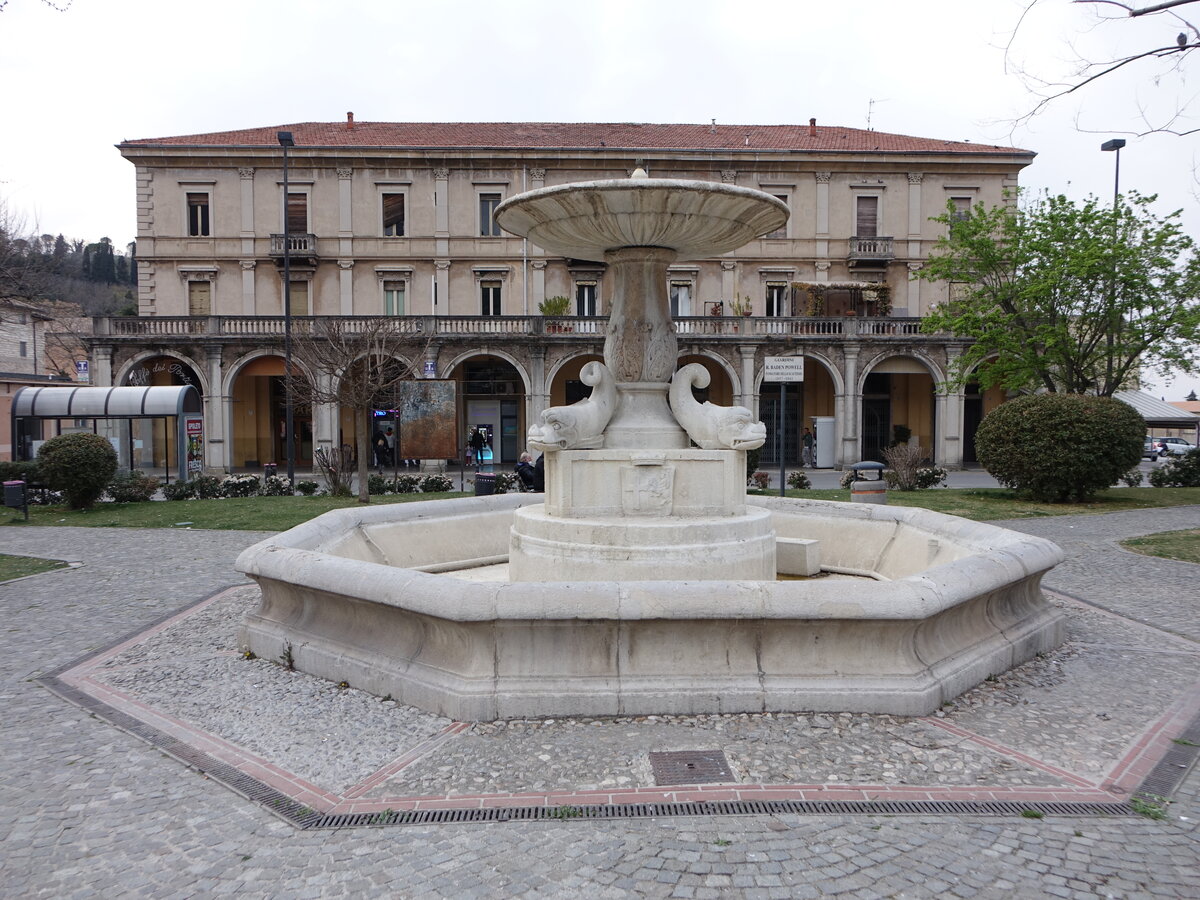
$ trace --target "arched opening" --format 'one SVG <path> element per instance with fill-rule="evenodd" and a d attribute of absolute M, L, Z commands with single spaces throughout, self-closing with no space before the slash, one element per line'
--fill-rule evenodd
<path fill-rule="evenodd" d="M 759 394 L 759 419 L 767 428 L 767 439 L 762 448 L 760 458 L 760 466 L 779 465 L 782 444 L 783 464 L 799 466 L 803 459 L 803 435 L 805 427 L 814 430 L 813 417 L 833 417 L 835 412 L 835 386 L 830 372 L 820 360 L 810 356 L 805 358 L 804 383 L 789 383 L 783 391 L 779 383 L 762 382 Z M 779 440 L 782 409 L 783 441 Z"/>
<path fill-rule="evenodd" d="M 864 379 L 862 394 L 862 459 L 883 461 L 883 451 L 894 443 L 917 441 L 932 458 L 935 436 L 935 381 L 925 364 L 914 357 L 898 356 L 884 359 L 871 369 Z"/>
<path fill-rule="evenodd" d="M 595 354 L 582 354 L 564 362 L 554 374 L 549 389 L 549 406 L 569 405 L 590 396 L 592 388 L 581 381 L 580 374 L 583 367 L 591 361 L 603 362 L 602 357 Z"/>
<path fill-rule="evenodd" d="M 231 393 L 232 466 L 257 469 L 269 461 L 282 466 L 286 461 L 286 416 L 284 362 L 282 357 L 270 355 L 253 359 L 238 371 Z M 312 466 L 313 432 L 311 408 L 306 405 L 293 405 L 293 434 L 296 466 Z"/>
<path fill-rule="evenodd" d="M 132 468 L 165 469 L 169 461 L 177 458 L 176 436 L 173 424 L 162 418 L 128 419 L 128 434 L 117 438 L 128 442 L 129 462 Z M 122 386 L 144 387 L 173 386 L 191 386 L 203 397 L 204 388 L 199 376 L 190 364 L 173 356 L 162 355 L 143 359 L 125 373 Z"/>
<path fill-rule="evenodd" d="M 525 425 L 524 421 L 525 391 L 520 374 L 510 362 L 497 356 L 477 356 L 464 361 L 454 369 L 451 378 L 457 381 L 460 400 L 459 444 L 464 444 L 474 430 L 482 433 L 487 446 L 491 451 L 493 464 L 515 464 L 524 448 Z"/>

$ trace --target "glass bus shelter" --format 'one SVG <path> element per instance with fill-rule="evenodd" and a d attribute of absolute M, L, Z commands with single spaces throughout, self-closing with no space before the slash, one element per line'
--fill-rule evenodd
<path fill-rule="evenodd" d="M 12 400 L 13 459 L 32 460 L 45 440 L 56 435 L 77 432 L 93 432 L 108 438 L 116 450 L 120 468 L 162 473 L 169 482 L 173 468 L 181 480 L 193 478 L 202 472 L 204 439 L 202 400 L 194 386 L 71 387 L 25 387 L 17 391 Z"/>

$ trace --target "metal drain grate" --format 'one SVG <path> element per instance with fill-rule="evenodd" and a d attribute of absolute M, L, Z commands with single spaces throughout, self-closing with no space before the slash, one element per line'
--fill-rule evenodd
<path fill-rule="evenodd" d="M 1171 746 L 1150 772 L 1139 786 L 1135 794 L 1151 797 L 1171 798 L 1181 785 L 1200 755 L 1200 714 L 1191 721 L 1183 734 L 1177 736 Z"/>
<path fill-rule="evenodd" d="M 726 783 L 734 781 L 733 774 L 722 750 L 696 750 L 692 751 L 650 752 L 649 757 L 656 785 L 682 785 L 708 783 Z"/>

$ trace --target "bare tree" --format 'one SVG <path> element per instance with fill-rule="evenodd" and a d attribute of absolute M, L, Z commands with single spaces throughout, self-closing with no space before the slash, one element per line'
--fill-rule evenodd
<path fill-rule="evenodd" d="M 369 503 L 368 478 L 371 451 L 370 430 L 374 410 L 397 408 L 400 383 L 416 378 L 433 336 L 423 333 L 421 319 L 404 317 L 319 317 L 293 320 L 293 402 L 304 404 L 335 404 L 354 413 L 359 502 Z"/>
<path fill-rule="evenodd" d="M 1074 59 L 1068 72 L 1061 76 L 1026 69 L 1015 60 L 1014 49 L 1022 30 L 1030 27 L 1028 20 L 1031 13 L 1045 0 L 1030 0 L 1011 34 L 1005 51 L 1006 69 L 1015 72 L 1038 99 L 1034 106 L 1016 121 L 1023 122 L 1035 117 L 1053 103 L 1124 71 L 1137 70 L 1156 85 L 1173 72 L 1183 78 L 1190 53 L 1200 47 L 1200 29 L 1190 20 L 1183 17 L 1178 10 L 1199 0 L 1175 0 L 1139 5 L 1111 0 L 1070 0 L 1073 4 L 1089 8 L 1095 16 L 1093 28 L 1121 27 L 1119 23 L 1152 18 L 1161 18 L 1162 29 L 1144 46 L 1106 59 L 1093 59 L 1073 46 Z M 1138 111 L 1144 126 L 1127 132 L 1140 135 L 1160 132 L 1186 136 L 1200 130 L 1200 126 L 1193 126 L 1189 109 L 1191 97 L 1185 100 L 1176 100 L 1172 110 L 1152 112 L 1142 105 Z M 1112 128 L 1082 130 L 1113 132 Z"/>

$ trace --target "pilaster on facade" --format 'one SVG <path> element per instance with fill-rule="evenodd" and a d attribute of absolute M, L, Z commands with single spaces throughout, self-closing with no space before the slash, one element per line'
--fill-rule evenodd
<path fill-rule="evenodd" d="M 434 279 L 433 315 L 448 314 L 449 310 L 450 284 L 450 273 L 451 261 L 447 259 L 439 259 L 434 261 L 435 270 Z"/>
<path fill-rule="evenodd" d="M 252 259 L 241 259 L 240 263 L 241 277 L 241 292 L 242 300 L 241 307 L 243 315 L 252 316 L 256 315 L 256 285 L 255 272 L 258 260 Z"/>
<path fill-rule="evenodd" d="M 232 469 L 232 450 L 226 438 L 226 425 L 231 414 L 229 399 L 223 390 L 222 364 L 223 348 L 219 345 L 207 345 L 205 349 L 206 374 L 207 390 L 203 399 L 205 414 L 205 474 L 214 474 Z"/>
<path fill-rule="evenodd" d="M 113 346 L 104 344 L 94 344 L 91 349 L 91 358 L 90 373 L 92 384 L 97 387 L 113 387 Z"/>
<path fill-rule="evenodd" d="M 860 389 L 859 362 L 861 347 L 856 343 L 843 345 L 843 392 L 836 397 L 835 426 L 838 430 L 837 438 L 840 449 L 836 463 L 839 468 L 861 460 L 860 438 L 862 409 L 862 394 Z"/>
<path fill-rule="evenodd" d="M 354 259 L 338 259 L 337 263 L 339 270 L 339 311 L 341 316 L 349 316 L 354 314 L 353 301 L 353 268 L 355 263 Z"/>

